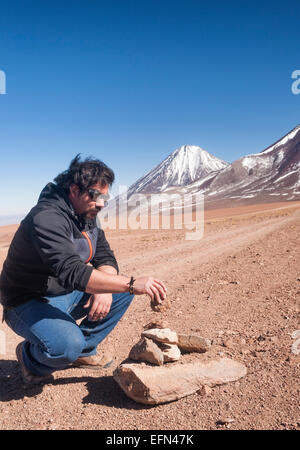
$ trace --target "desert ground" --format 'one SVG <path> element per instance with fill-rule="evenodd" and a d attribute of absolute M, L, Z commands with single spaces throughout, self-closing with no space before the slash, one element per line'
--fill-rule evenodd
<path fill-rule="evenodd" d="M 64 429 L 143 430 L 211 430 L 229 428 L 233 430 L 274 429 L 300 429 L 299 404 L 299 355 L 292 353 L 292 334 L 299 329 L 300 271 L 300 202 L 243 206 L 206 211 L 203 238 L 197 241 L 185 240 L 185 230 L 135 230 L 107 231 L 106 235 L 117 257 L 121 273 L 135 276 L 145 274 L 161 278 L 167 286 L 171 309 L 163 313 L 155 313 L 150 307 L 150 299 L 146 296 L 136 297 L 127 312 L 99 349 L 111 352 L 115 358 L 115 365 L 102 374 L 85 369 L 71 368 L 55 372 L 53 383 L 27 388 L 23 386 L 15 353 L 15 346 L 23 339 L 11 331 L 5 323 L 1 323 L 0 370 L 0 429 Z M 194 333 L 212 340 L 211 351 L 245 363 L 248 375 L 236 382 L 214 387 L 208 395 L 193 394 L 174 402 L 153 406 L 146 406 L 129 399 L 113 379 L 113 369 L 126 358 L 132 346 L 138 341 L 144 325 L 154 319 L 165 319 L 172 330 L 189 334 Z M 1 268 L 17 225 L 0 227 L 0 266 Z M 197 359 L 199 354 L 191 354 L 183 357 Z M 232 419 L 224 424 L 218 424 L 225 418 Z"/>

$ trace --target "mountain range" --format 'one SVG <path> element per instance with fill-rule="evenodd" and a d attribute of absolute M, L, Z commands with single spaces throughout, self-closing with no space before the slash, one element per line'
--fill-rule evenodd
<path fill-rule="evenodd" d="M 130 186 L 127 194 L 128 200 L 133 194 L 140 193 L 148 194 L 161 193 L 169 193 L 192 194 L 199 192 L 203 194 L 206 205 L 221 204 L 225 206 L 234 203 L 247 203 L 283 201 L 292 200 L 300 200 L 300 124 L 276 142 L 259 153 L 246 155 L 231 163 L 226 162 L 212 155 L 200 147 L 192 145 L 184 145 L 174 151 L 157 166 Z"/>

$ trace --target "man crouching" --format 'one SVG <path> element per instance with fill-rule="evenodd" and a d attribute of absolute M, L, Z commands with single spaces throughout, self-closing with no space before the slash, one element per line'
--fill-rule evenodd
<path fill-rule="evenodd" d="M 42 190 L 38 202 L 22 221 L 11 243 L 0 278 L 1 301 L 4 309 L 4 318 L 9 327 L 25 340 L 17 346 L 16 352 L 24 382 L 28 384 L 36 384 L 52 378 L 51 374 L 70 365 L 95 369 L 102 369 L 110 366 L 114 359 L 104 355 L 101 359 L 97 354 L 97 347 L 114 328 L 129 306 L 135 295 L 148 294 L 157 304 L 166 298 L 166 288 L 163 282 L 152 277 L 144 276 L 136 278 L 119 275 L 119 268 L 113 252 L 106 239 L 104 231 L 97 227 L 95 219 L 109 197 L 108 191 L 114 180 L 114 172 L 100 160 L 88 158 L 81 162 L 78 154 L 71 162 L 68 169 L 60 174 Z M 80 325 L 75 322 L 82 318 Z"/>

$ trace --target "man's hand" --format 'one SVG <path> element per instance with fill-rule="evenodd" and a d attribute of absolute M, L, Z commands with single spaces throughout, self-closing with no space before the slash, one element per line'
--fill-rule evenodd
<path fill-rule="evenodd" d="M 84 304 L 84 308 L 86 308 L 90 307 L 90 310 L 88 314 L 88 319 L 91 321 L 97 321 L 102 319 L 107 315 L 110 310 L 111 305 L 112 301 L 112 294 L 106 293 L 102 293 L 104 294 L 92 294 L 85 305 Z"/>
<path fill-rule="evenodd" d="M 135 281 L 133 285 L 133 291 L 135 295 L 147 294 L 151 299 L 154 304 L 161 304 L 166 298 L 167 288 L 161 280 L 146 276 L 143 277 L 138 277 Z"/>

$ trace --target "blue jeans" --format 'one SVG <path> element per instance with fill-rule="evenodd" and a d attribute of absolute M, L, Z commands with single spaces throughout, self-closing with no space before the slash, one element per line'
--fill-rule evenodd
<path fill-rule="evenodd" d="M 32 373 L 41 376 L 48 375 L 55 371 L 65 368 L 80 357 L 95 355 L 97 346 L 109 334 L 121 318 L 129 306 L 134 296 L 128 293 L 114 294 L 110 310 L 106 317 L 98 321 L 91 321 L 87 319 L 88 309 L 83 307 L 91 295 L 78 291 L 74 291 L 70 294 L 54 297 L 45 297 L 49 302 L 33 299 L 19 306 L 5 311 L 5 321 L 14 332 L 26 339 L 22 347 L 25 367 Z M 78 326 L 76 320 L 84 318 Z"/>

